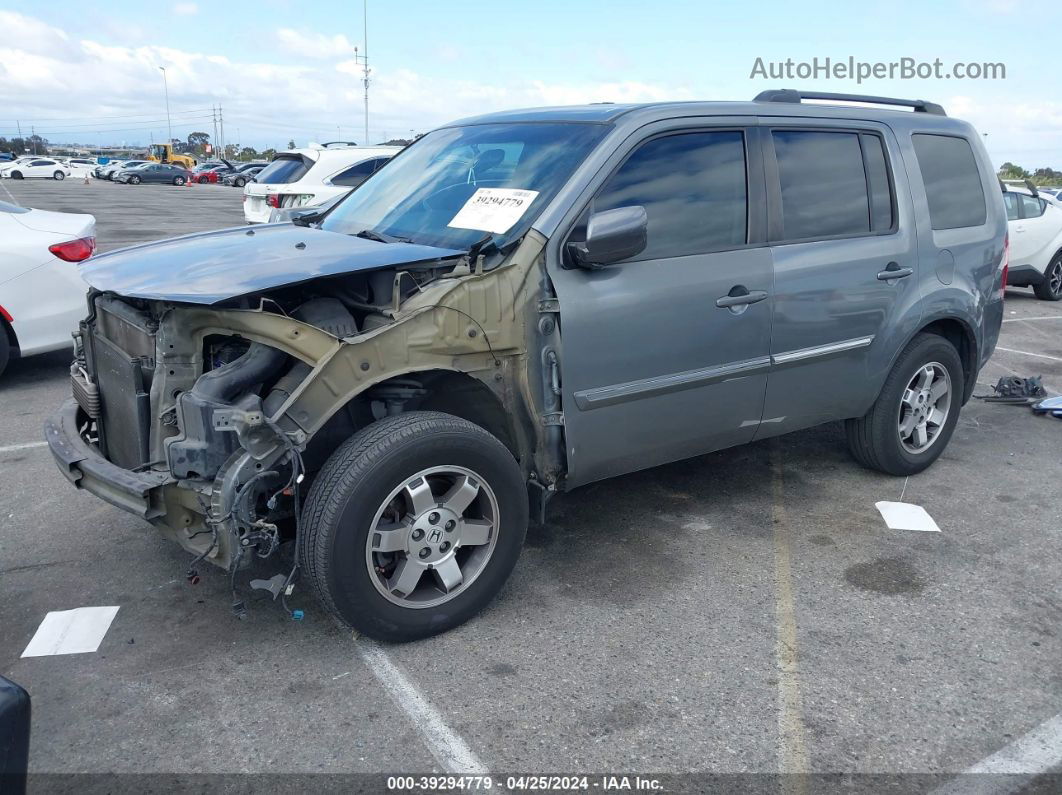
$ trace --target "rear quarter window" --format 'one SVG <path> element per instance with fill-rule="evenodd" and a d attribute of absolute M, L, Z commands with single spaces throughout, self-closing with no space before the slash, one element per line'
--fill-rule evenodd
<path fill-rule="evenodd" d="M 258 174 L 257 182 L 261 184 L 288 184 L 298 181 L 308 172 L 310 164 L 301 157 L 294 157 L 282 156 L 273 161 Z"/>
<path fill-rule="evenodd" d="M 984 191 L 973 150 L 968 141 L 962 137 L 933 134 L 913 134 L 912 141 L 925 188 L 932 230 L 941 230 L 979 226 L 987 221 L 987 208 Z"/>

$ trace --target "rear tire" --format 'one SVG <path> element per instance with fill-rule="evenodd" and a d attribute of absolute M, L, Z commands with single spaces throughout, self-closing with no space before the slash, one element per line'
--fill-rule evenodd
<path fill-rule="evenodd" d="M 179 176 L 174 178 L 173 184 L 176 186 L 183 186 L 185 183 L 185 178 L 180 176 Z"/>
<path fill-rule="evenodd" d="M 0 318 L 0 376 L 2 376 L 10 360 L 11 350 L 10 340 L 8 334 L 8 330 L 4 321 Z"/>
<path fill-rule="evenodd" d="M 1062 299 L 1062 250 L 1053 257 L 1045 271 L 1043 283 L 1034 286 L 1034 292 L 1038 299 L 1046 301 L 1057 301 Z"/>
<path fill-rule="evenodd" d="M 304 509 L 299 553 L 301 565 L 319 600 L 341 625 L 382 641 L 410 641 L 443 632 L 466 622 L 495 597 L 516 564 L 527 529 L 528 503 L 522 472 L 508 449 L 485 429 L 449 414 L 417 411 L 386 418 L 361 430 L 334 452 L 316 478 Z M 417 573 L 405 587 L 401 584 L 406 574 Z M 390 546 L 391 533 L 401 540 Z"/>
<path fill-rule="evenodd" d="M 920 333 L 911 341 L 898 358 L 873 406 L 863 418 L 847 420 L 845 424 L 849 448 L 854 458 L 865 467 L 898 476 L 912 475 L 925 470 L 942 454 L 953 433 L 961 407 L 965 381 L 963 368 L 957 350 L 947 339 L 933 333 Z M 932 421 L 918 423 L 912 414 L 925 410 L 927 417 L 932 417 L 934 409 L 945 415 L 936 427 Z M 942 389 L 937 384 L 945 385 L 948 394 L 935 399 L 928 394 L 933 389 Z M 922 444 L 915 433 L 905 434 L 906 427 L 923 427 Z M 927 380 L 926 389 L 919 389 L 921 380 Z"/>

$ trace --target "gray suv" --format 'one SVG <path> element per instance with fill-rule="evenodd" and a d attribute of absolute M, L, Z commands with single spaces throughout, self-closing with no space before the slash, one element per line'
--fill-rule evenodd
<path fill-rule="evenodd" d="M 833 421 L 845 421 L 850 449 L 861 464 L 899 477 L 922 471 L 942 453 L 1000 330 L 1006 274 L 1006 220 L 1001 193 L 978 133 L 930 102 L 784 91 L 763 92 L 754 102 L 583 106 L 499 113 L 453 123 L 420 138 L 330 210 L 300 215 L 291 223 L 229 229 L 129 248 L 95 258 L 81 268 L 92 288 L 71 374 L 74 396 L 46 423 L 46 437 L 60 469 L 73 484 L 145 519 L 195 556 L 188 577 L 206 560 L 230 573 L 236 614 L 244 612 L 239 574 L 255 557 L 276 559 L 280 572 L 264 585 L 277 597 L 304 581 L 341 624 L 380 639 L 407 640 L 443 631 L 469 619 L 497 593 L 516 563 L 530 515 L 542 518 L 550 495 L 609 477 Z M 851 100 L 903 107 L 902 111 L 845 105 Z"/>

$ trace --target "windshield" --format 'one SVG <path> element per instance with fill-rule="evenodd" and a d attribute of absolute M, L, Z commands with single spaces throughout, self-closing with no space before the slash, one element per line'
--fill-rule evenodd
<path fill-rule="evenodd" d="M 492 232 L 499 247 L 524 234 L 536 215 L 545 207 L 608 128 L 597 125 L 546 123 L 498 123 L 437 130 L 421 138 L 357 188 L 321 222 L 324 229 L 349 234 L 364 232 L 421 244 L 465 250 Z"/>

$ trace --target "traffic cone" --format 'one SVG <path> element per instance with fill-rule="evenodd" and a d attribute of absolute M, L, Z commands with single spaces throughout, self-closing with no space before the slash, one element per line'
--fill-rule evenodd
<path fill-rule="evenodd" d="M 90 184 L 90 180 L 88 172 L 86 172 L 85 171 L 83 184 L 88 185 Z"/>

